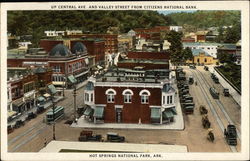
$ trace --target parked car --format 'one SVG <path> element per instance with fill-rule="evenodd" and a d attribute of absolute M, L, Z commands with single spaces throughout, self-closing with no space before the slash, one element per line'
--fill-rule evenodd
<path fill-rule="evenodd" d="M 35 113 L 31 112 L 27 114 L 29 115 L 26 117 L 26 120 L 30 120 L 36 118 L 37 116 Z"/>
<path fill-rule="evenodd" d="M 18 128 L 22 126 L 24 126 L 25 123 L 23 122 L 25 121 L 19 120 L 18 119 L 14 125 L 14 128 Z"/>
<path fill-rule="evenodd" d="M 44 112 L 45 110 L 44 105 L 42 105 L 38 104 L 36 113 L 39 114 Z"/>
<path fill-rule="evenodd" d="M 207 71 L 208 71 L 208 67 L 206 66 L 204 66 L 204 70 Z"/>
<path fill-rule="evenodd" d="M 7 130 L 8 135 L 9 134 L 13 132 L 14 130 L 14 128 L 10 125 L 8 125 Z"/>
<path fill-rule="evenodd" d="M 111 132 L 107 133 L 107 141 L 112 142 L 125 142 L 125 137 L 124 136 L 120 136 L 116 133 L 112 133 Z"/>
<path fill-rule="evenodd" d="M 80 141 L 102 141 L 102 135 L 93 135 L 93 131 L 89 131 L 83 130 L 80 134 L 79 138 L 77 139 Z"/>
<path fill-rule="evenodd" d="M 195 69 L 196 69 L 196 66 L 192 64 L 188 66 L 190 67 L 188 68 Z"/>
<path fill-rule="evenodd" d="M 223 92 L 224 96 L 228 97 L 230 94 L 229 93 L 229 89 L 225 88 L 224 87 Z"/>

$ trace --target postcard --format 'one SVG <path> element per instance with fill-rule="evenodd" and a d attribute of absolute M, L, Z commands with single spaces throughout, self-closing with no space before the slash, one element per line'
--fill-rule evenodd
<path fill-rule="evenodd" d="M 1 156 L 2 160 L 140 160 L 244 160 L 249 159 L 249 56 L 249 1 L 174 1 L 112 2 L 105 1 L 101 2 L 47 2 L 25 3 L 1 3 L 1 146 Z"/>

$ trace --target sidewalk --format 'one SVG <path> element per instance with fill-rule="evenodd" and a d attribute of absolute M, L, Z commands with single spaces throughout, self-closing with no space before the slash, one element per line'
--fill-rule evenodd
<path fill-rule="evenodd" d="M 7 123 L 9 124 L 7 125 L 12 125 L 12 126 L 17 122 L 15 121 L 20 120 L 25 121 L 25 119 L 30 112 L 36 113 L 37 109 L 37 106 L 34 107 L 29 109 L 29 110 L 24 112 L 21 116 L 17 117 L 11 121 Z M 52 106 L 52 103 L 50 99 L 49 101 L 48 101 L 44 104 L 44 108 L 46 109 Z M 56 103 L 63 99 L 63 97 L 61 96 L 57 96 L 59 97 L 56 97 L 54 101 L 56 102 L 54 103 Z"/>
<path fill-rule="evenodd" d="M 174 122 L 166 124 L 159 125 L 151 124 L 134 124 L 116 123 L 111 123 L 95 124 L 92 122 L 88 122 L 88 121 L 84 119 L 84 116 L 80 117 L 77 122 L 72 124 L 71 127 L 75 127 L 94 128 L 102 128 L 121 129 L 164 129 L 179 130 L 183 130 L 184 128 L 184 122 L 181 107 L 179 100 L 178 92 L 177 93 L 175 98 L 176 102 L 176 107 L 177 115 L 174 115 Z M 174 83 L 174 89 L 176 89 L 178 91 L 176 83 L 175 85 Z"/>

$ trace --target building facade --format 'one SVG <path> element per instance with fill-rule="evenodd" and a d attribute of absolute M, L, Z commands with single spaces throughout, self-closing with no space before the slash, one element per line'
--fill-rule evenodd
<path fill-rule="evenodd" d="M 175 104 L 175 91 L 172 87 L 172 83 L 169 79 L 165 79 L 168 74 L 168 70 L 131 70 L 119 68 L 110 70 L 102 76 L 90 79 L 84 92 L 84 97 L 87 108 L 83 114 L 95 123 L 120 123 L 159 124 L 168 123 L 174 121 L 174 115 L 176 115 Z"/>

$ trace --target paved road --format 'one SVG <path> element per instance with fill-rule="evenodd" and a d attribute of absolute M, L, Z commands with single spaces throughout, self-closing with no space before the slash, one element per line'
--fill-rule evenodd
<path fill-rule="evenodd" d="M 185 127 L 184 131 L 174 130 L 143 130 L 111 129 L 87 129 L 92 131 L 96 134 L 101 134 L 105 136 L 107 132 L 116 132 L 126 137 L 126 141 L 129 143 L 147 143 L 166 144 L 187 145 L 190 152 L 229 152 L 231 151 L 230 147 L 226 144 L 224 136 L 217 122 L 210 109 L 208 117 L 212 124 L 212 127 L 215 134 L 215 140 L 213 144 L 206 139 L 207 135 L 207 130 L 202 127 L 201 120 L 201 116 L 198 109 L 199 105 L 209 106 L 205 97 L 208 97 L 212 105 L 215 106 L 216 110 L 223 123 L 224 127 L 227 123 L 226 118 L 217 106 L 213 99 L 209 98 L 212 97 L 206 92 L 208 87 L 204 84 L 203 85 L 206 94 L 208 95 L 204 96 L 204 92 L 199 86 L 190 85 L 190 92 L 194 99 L 196 107 L 193 115 L 184 115 Z M 45 137 L 47 142 L 52 141 L 52 126 L 42 122 L 44 115 L 43 113 L 35 119 L 28 122 L 25 126 L 18 129 L 8 135 L 8 150 L 12 152 L 37 152 L 45 146 Z M 65 120 L 73 116 L 73 99 L 72 90 L 66 92 L 66 99 L 65 99 L 57 104 L 64 106 L 66 115 L 64 120 L 59 120 L 56 125 L 56 140 L 67 141 L 77 141 L 80 133 L 84 128 L 73 128 L 66 124 L 64 124 Z M 224 106 L 229 103 L 229 106 L 225 109 L 232 120 L 240 126 L 240 110 L 233 106 L 231 98 L 222 98 L 220 100 Z M 199 75 L 203 74 L 210 85 L 213 83 L 208 72 L 198 68 L 203 73 L 201 73 L 196 71 L 197 77 L 202 77 Z M 83 89 L 78 89 L 77 104 L 82 106 L 83 102 Z M 193 74 L 188 68 L 184 68 L 188 75 Z M 237 151 L 240 151 L 240 143 L 237 147 Z"/>
<path fill-rule="evenodd" d="M 52 138 L 52 125 L 48 125 L 43 121 L 46 114 L 46 112 L 42 113 L 44 114 L 39 114 L 36 118 L 28 122 L 22 127 L 18 129 L 15 129 L 14 132 L 8 135 L 8 150 L 12 152 L 18 151 L 22 151 L 21 147 L 27 144 L 27 145 L 35 141 L 32 140 L 36 139 L 38 139 L 34 142 L 39 144 L 33 144 L 40 147 L 41 149 L 45 141 L 45 137 L 47 142 L 49 142 Z M 65 107 L 65 115 L 62 121 L 60 122 L 65 122 L 65 120 L 69 119 L 73 119 L 74 114 L 73 91 L 74 90 L 66 90 L 65 93 L 65 99 L 57 103 L 56 105 L 60 105 L 64 107 Z M 77 107 L 83 105 L 83 88 L 81 88 L 77 90 L 76 102 L 77 106 Z"/>
<path fill-rule="evenodd" d="M 210 73 L 202 69 L 204 68 L 198 66 L 195 70 L 184 67 L 185 71 L 186 71 L 188 76 L 191 74 L 198 83 L 197 90 L 194 91 L 195 95 L 201 97 L 196 97 L 196 102 L 200 105 L 205 105 L 208 109 L 209 107 L 209 119 L 212 119 L 211 118 L 216 120 L 214 123 L 218 126 L 220 130 L 216 131 L 215 135 L 218 135 L 219 133 L 223 134 L 224 130 L 224 128 L 226 128 L 229 122 L 230 123 L 236 125 L 237 129 L 238 139 L 238 144 L 236 147 L 232 146 L 230 146 L 231 151 L 235 152 L 240 151 L 240 145 L 241 145 L 240 141 L 241 137 L 240 132 L 240 117 L 241 119 L 240 112 L 240 108 L 238 104 L 234 101 L 232 97 L 224 97 L 222 93 L 223 87 L 219 84 L 215 84 L 212 80 L 210 76 Z M 218 100 L 213 98 L 210 93 L 209 90 L 210 87 L 214 87 L 216 90 L 220 92 L 220 99 Z M 212 123 L 212 127 L 214 127 L 213 125 Z M 200 91 L 199 93 L 197 92 Z M 195 106 L 198 107 L 200 106 Z"/>

